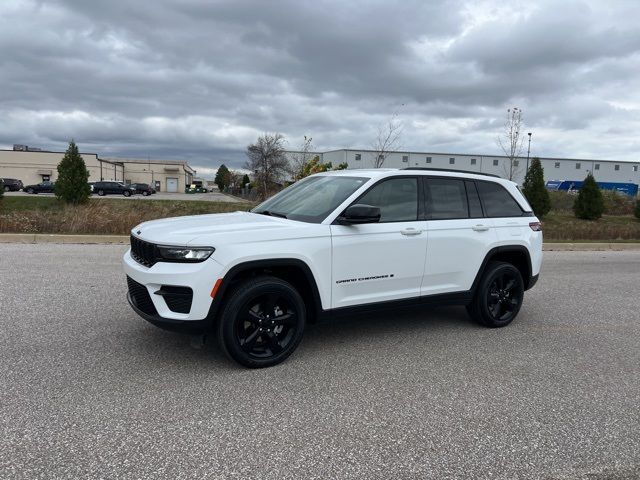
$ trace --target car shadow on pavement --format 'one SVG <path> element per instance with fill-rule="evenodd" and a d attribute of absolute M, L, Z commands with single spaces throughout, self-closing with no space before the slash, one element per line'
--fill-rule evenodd
<path fill-rule="evenodd" d="M 375 347 L 391 343 L 415 340 L 416 337 L 435 337 L 457 331 L 484 329 L 471 320 L 463 307 L 438 307 L 424 308 L 406 307 L 400 310 L 387 310 L 379 312 L 329 319 L 307 325 L 302 343 L 292 357 L 300 361 L 327 354 L 345 353 L 364 344 Z M 166 367 L 187 361 L 193 369 L 200 366 L 209 370 L 245 369 L 228 359 L 220 349 L 214 334 L 206 335 L 204 345 L 200 336 L 165 331 L 151 325 L 141 324 L 129 337 L 130 347 L 143 356 L 151 356 Z"/>

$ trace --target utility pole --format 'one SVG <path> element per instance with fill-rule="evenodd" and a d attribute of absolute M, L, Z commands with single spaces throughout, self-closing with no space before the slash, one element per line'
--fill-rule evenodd
<path fill-rule="evenodd" d="M 530 149 L 531 142 L 532 132 L 528 132 L 528 145 L 527 158 L 525 175 L 527 171 L 528 172 L 529 167 Z"/>

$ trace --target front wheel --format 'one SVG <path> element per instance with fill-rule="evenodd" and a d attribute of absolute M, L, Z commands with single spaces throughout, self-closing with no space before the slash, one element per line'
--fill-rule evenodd
<path fill-rule="evenodd" d="M 29 194 L 33 194 L 35 193 L 33 188 L 29 188 L 28 190 L 27 188 L 27 193 Z"/>
<path fill-rule="evenodd" d="M 5 192 L 9 192 L 10 191 L 10 187 L 9 186 L 5 186 L 4 189 Z"/>
<path fill-rule="evenodd" d="M 105 194 L 104 190 L 98 190 L 98 195 L 100 196 L 104 196 Z"/>
<path fill-rule="evenodd" d="M 520 310 L 524 296 L 524 284 L 519 270 L 511 264 L 504 262 L 491 262 L 487 267 L 480 281 L 472 302 L 467 306 L 467 310 L 471 317 L 481 324 L 492 328 L 506 326 L 514 320 Z"/>
<path fill-rule="evenodd" d="M 296 349 L 302 338 L 306 320 L 306 313 L 304 301 L 298 292 L 291 284 L 275 277 L 261 276 L 244 282 L 238 286 L 225 303 L 218 325 L 218 337 L 221 349 L 233 360 L 244 366 L 251 368 L 259 368 L 272 366 L 282 362 Z"/>
<path fill-rule="evenodd" d="M 149 192 L 147 191 L 143 191 L 142 194 L 144 196 L 148 196 L 149 194 Z"/>
<path fill-rule="evenodd" d="M 126 189 L 123 193 L 123 194 L 125 197 L 129 197 L 131 194 L 131 192 L 130 191 L 126 191 Z"/>

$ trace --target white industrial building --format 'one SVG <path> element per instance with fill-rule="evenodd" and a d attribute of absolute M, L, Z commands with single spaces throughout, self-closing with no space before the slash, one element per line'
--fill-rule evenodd
<path fill-rule="evenodd" d="M 508 178 L 509 160 L 506 156 L 401 151 L 387 153 L 382 166 L 388 168 L 420 167 L 474 171 L 493 174 Z M 539 157 L 544 169 L 545 181 L 554 180 L 581 181 L 591 171 L 598 182 L 616 182 L 640 184 L 640 162 L 585 159 L 555 158 Z M 331 162 L 334 166 L 346 161 L 349 169 L 374 168 L 376 151 L 360 149 L 341 149 L 332 151 L 313 153 L 320 156 L 323 163 Z M 527 157 L 521 157 L 514 161 L 514 171 L 513 180 L 522 184 L 527 168 Z"/>

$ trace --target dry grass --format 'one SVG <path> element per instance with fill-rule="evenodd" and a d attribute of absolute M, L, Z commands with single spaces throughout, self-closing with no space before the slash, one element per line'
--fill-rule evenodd
<path fill-rule="evenodd" d="M 615 216 L 606 215 L 597 221 L 580 220 L 569 214 L 561 214 L 551 213 L 543 219 L 544 241 L 640 241 L 640 221 L 631 215 Z"/>
<path fill-rule="evenodd" d="M 128 234 L 131 228 L 144 221 L 175 216 L 226 212 L 251 209 L 252 205 L 240 203 L 219 203 L 199 201 L 92 199 L 85 205 L 74 207 L 65 205 L 50 197 L 5 197 L 0 202 L 0 233 L 49 233 L 72 234 Z M 581 220 L 574 217 L 570 211 L 553 211 L 543 220 L 545 241 L 640 241 L 640 221 L 631 215 L 606 215 L 598 221 Z M 567 205 L 567 201 L 558 196 L 555 202 L 557 208 L 562 200 Z M 573 195 L 562 194 L 567 197 L 573 202 Z M 627 207 L 624 203 L 621 210 L 626 211 Z"/>
<path fill-rule="evenodd" d="M 0 233 L 47 233 L 70 234 L 129 234 L 132 227 L 144 221 L 177 216 L 227 212 L 250 209 L 252 205 L 241 203 L 222 203 L 202 201 L 124 200 L 91 199 L 86 205 L 74 206 L 65 205 L 50 197 L 5 197 L 0 203 Z"/>
<path fill-rule="evenodd" d="M 625 215 L 633 215 L 636 199 L 632 197 L 611 191 L 603 191 L 604 204 L 605 208 L 604 213 L 608 215 L 624 216 Z M 563 191 L 551 191 L 550 194 L 552 212 L 557 213 L 564 213 L 573 214 L 572 207 L 577 195 L 576 193 L 570 193 Z"/>

